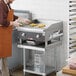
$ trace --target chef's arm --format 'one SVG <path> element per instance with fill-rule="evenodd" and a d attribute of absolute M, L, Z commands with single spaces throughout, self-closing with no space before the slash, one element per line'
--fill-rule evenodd
<path fill-rule="evenodd" d="M 10 21 L 10 25 L 19 26 L 21 24 L 19 23 L 29 24 L 32 22 L 28 19 L 17 16 L 14 15 L 14 20 L 12 21 Z"/>
<path fill-rule="evenodd" d="M 0 26 L 2 26 L 1 23 Z"/>
<path fill-rule="evenodd" d="M 19 26 L 19 23 L 15 21 L 10 21 L 8 26 Z M 4 26 L 5 25 L 0 24 L 0 26 Z M 8 25 L 5 26 L 6 28 L 7 26 Z"/>
<path fill-rule="evenodd" d="M 10 26 L 19 26 L 19 23 L 16 21 L 10 21 Z"/>

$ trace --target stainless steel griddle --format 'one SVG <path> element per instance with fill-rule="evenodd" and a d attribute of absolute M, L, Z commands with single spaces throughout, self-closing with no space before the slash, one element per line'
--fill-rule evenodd
<path fill-rule="evenodd" d="M 25 25 L 21 27 L 18 27 L 16 28 L 19 34 L 18 35 L 18 43 L 24 44 L 25 43 L 31 44 L 32 45 L 43 44 L 45 41 L 45 36 L 46 32 L 45 34 L 46 31 L 48 36 L 48 32 L 49 34 L 50 32 L 49 39 L 48 42 L 52 42 L 50 41 L 49 40 L 51 40 L 53 36 L 54 35 L 58 35 L 63 32 L 63 28 L 62 30 L 63 26 L 61 25 L 63 25 L 61 21 L 53 20 L 40 20 L 40 24 L 41 23 L 45 24 L 45 27 L 40 28 L 36 26 L 34 27 L 29 26 L 31 25 Z"/>

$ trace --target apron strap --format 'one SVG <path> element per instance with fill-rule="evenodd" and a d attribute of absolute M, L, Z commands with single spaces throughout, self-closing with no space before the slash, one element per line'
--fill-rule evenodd
<path fill-rule="evenodd" d="M 7 5 L 9 10 L 11 10 L 11 7 L 9 3 Z"/>

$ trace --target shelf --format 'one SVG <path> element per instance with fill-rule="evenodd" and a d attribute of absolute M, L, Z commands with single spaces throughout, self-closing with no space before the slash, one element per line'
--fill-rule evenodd
<path fill-rule="evenodd" d="M 71 12 L 76 12 L 76 9 L 70 9 L 72 10 L 68 10 Z"/>
<path fill-rule="evenodd" d="M 76 51 L 76 49 L 72 49 L 74 48 L 70 49 L 69 50 L 70 54 L 71 53 Z"/>
<path fill-rule="evenodd" d="M 18 48 L 21 48 L 33 50 L 43 51 L 44 53 L 45 49 L 45 48 L 35 46 L 25 45 L 17 45 Z"/>
<path fill-rule="evenodd" d="M 76 49 L 76 46 L 71 47 L 74 49 Z"/>
<path fill-rule="evenodd" d="M 34 68 L 34 66 L 29 66 L 31 67 L 25 67 L 27 68 L 23 70 L 26 72 L 36 74 L 40 75 L 44 75 L 47 74 L 45 75 L 49 74 L 55 70 L 55 68 L 53 67 L 48 66 L 44 67 L 46 68 L 44 72 L 42 69 L 38 68 Z"/>
<path fill-rule="evenodd" d="M 70 39 L 72 40 L 76 40 L 76 36 L 71 36 Z"/>
<path fill-rule="evenodd" d="M 72 43 L 68 46 L 71 47 L 72 47 L 76 45 L 76 43 Z"/>
<path fill-rule="evenodd" d="M 69 0 L 69 54 L 75 51 L 76 51 L 76 46 L 75 48 L 76 44 L 76 0 Z"/>
<path fill-rule="evenodd" d="M 76 7 L 76 4 L 71 4 L 70 7 Z"/>
<path fill-rule="evenodd" d="M 70 25 L 69 28 L 72 29 L 76 29 L 76 26 L 74 25 Z"/>
<path fill-rule="evenodd" d="M 72 28 L 74 29 L 69 30 L 69 34 L 72 35 L 72 34 L 76 34 L 76 28 Z"/>
<path fill-rule="evenodd" d="M 76 22 L 70 22 L 70 25 L 74 25 L 75 27 L 76 23 Z"/>
<path fill-rule="evenodd" d="M 45 47 L 45 45 L 31 45 L 23 44 L 25 45 L 18 44 L 17 46 L 18 48 L 22 48 L 32 50 L 42 51 L 45 52 Z M 51 48 L 55 46 L 56 44 L 56 46 L 60 44 L 61 46 L 62 41 L 61 40 L 59 41 L 55 40 L 57 41 L 51 42 L 50 45 L 49 43 L 47 47 L 46 45 L 46 48 L 52 47 Z"/>
<path fill-rule="evenodd" d="M 75 11 L 74 13 L 72 12 L 71 11 L 69 16 L 76 16 L 76 15 Z"/>
<path fill-rule="evenodd" d="M 69 44 L 70 42 L 70 44 L 75 43 L 76 43 L 76 40 L 70 40 Z"/>
<path fill-rule="evenodd" d="M 76 1 L 74 0 L 70 0 L 69 3 L 76 3 Z"/>
<path fill-rule="evenodd" d="M 76 17 L 72 17 L 74 18 L 71 18 L 71 21 L 76 21 Z"/>

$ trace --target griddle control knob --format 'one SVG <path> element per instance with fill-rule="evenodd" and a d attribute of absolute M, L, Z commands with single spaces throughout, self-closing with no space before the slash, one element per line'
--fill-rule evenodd
<path fill-rule="evenodd" d="M 36 38 L 39 38 L 40 37 L 38 33 L 36 36 Z"/>
<path fill-rule="evenodd" d="M 25 33 L 22 33 L 21 36 L 25 36 Z"/>

